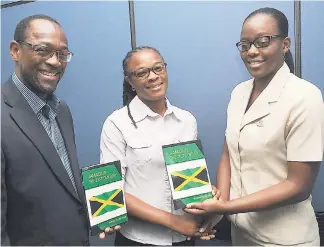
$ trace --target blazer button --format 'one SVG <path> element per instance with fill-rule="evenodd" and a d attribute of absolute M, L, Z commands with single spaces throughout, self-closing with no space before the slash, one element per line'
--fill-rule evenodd
<path fill-rule="evenodd" d="M 86 246 L 90 246 L 90 244 L 89 240 L 83 240 L 83 245 Z"/>
<path fill-rule="evenodd" d="M 82 207 L 78 209 L 78 213 L 81 215 L 85 213 L 85 209 Z"/>

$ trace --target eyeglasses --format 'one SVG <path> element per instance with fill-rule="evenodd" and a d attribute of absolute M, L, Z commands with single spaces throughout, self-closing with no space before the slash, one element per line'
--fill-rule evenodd
<path fill-rule="evenodd" d="M 145 79 L 149 77 L 150 71 L 152 71 L 157 75 L 164 73 L 166 69 L 167 64 L 165 63 L 157 63 L 151 68 L 141 68 L 135 71 L 128 73 L 127 76 L 130 76 L 134 75 L 139 79 Z"/>
<path fill-rule="evenodd" d="M 244 52 L 249 50 L 250 49 L 252 44 L 257 48 L 264 48 L 270 45 L 271 39 L 276 38 L 278 38 L 282 36 L 280 35 L 271 35 L 267 36 L 263 36 L 258 38 L 253 41 L 249 41 L 243 40 L 235 44 L 240 52 Z"/>
<path fill-rule="evenodd" d="M 46 46 L 42 45 L 34 45 L 24 41 L 16 41 L 21 44 L 27 45 L 39 56 L 43 59 L 46 60 L 52 57 L 54 54 L 55 53 L 57 57 L 60 62 L 69 62 L 71 59 L 73 55 L 73 53 L 68 50 L 54 50 Z"/>

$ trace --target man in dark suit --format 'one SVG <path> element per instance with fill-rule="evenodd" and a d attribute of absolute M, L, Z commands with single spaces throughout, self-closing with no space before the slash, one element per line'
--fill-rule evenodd
<path fill-rule="evenodd" d="M 1 227 L 2 245 L 89 245 L 89 224 L 77 157 L 72 117 L 68 107 L 64 102 L 59 100 L 54 93 L 58 83 L 63 76 L 67 63 L 72 59 L 72 54 L 69 50 L 67 39 L 61 26 L 56 20 L 44 15 L 34 15 L 24 19 L 17 25 L 14 36 L 14 40 L 10 43 L 10 51 L 15 64 L 14 73 L 2 87 L 1 112 Z"/>

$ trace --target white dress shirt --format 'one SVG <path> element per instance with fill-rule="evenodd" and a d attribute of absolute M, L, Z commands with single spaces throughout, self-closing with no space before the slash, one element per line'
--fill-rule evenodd
<path fill-rule="evenodd" d="M 129 105 L 131 114 L 138 128 L 136 129 L 128 115 L 126 106 L 112 113 L 106 120 L 103 126 L 100 144 L 100 162 L 102 163 L 117 160 L 121 161 L 123 177 L 125 182 L 124 188 L 126 192 L 151 205 L 152 206 L 174 214 L 184 214 L 183 210 L 174 210 L 172 200 L 171 190 L 162 151 L 162 145 L 188 141 L 193 140 L 197 138 L 197 126 L 195 117 L 189 112 L 183 110 L 171 105 L 167 99 L 167 109 L 163 117 L 154 112 L 148 107 L 136 96 Z M 174 242 L 184 241 L 185 237 L 163 226 L 154 224 L 140 220 L 134 217 L 129 217 L 129 221 L 121 227 L 121 233 L 126 237 L 131 240 L 143 243 L 157 245 L 170 245 Z"/>

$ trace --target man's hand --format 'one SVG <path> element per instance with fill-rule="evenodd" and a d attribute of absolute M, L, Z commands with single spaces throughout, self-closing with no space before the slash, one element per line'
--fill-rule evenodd
<path fill-rule="evenodd" d="M 99 234 L 99 238 L 101 239 L 105 239 L 106 235 L 106 234 L 110 235 L 114 233 L 115 231 L 119 231 L 121 227 L 122 226 L 118 225 L 112 228 L 109 228 L 109 227 L 105 229 L 105 231 Z"/>

